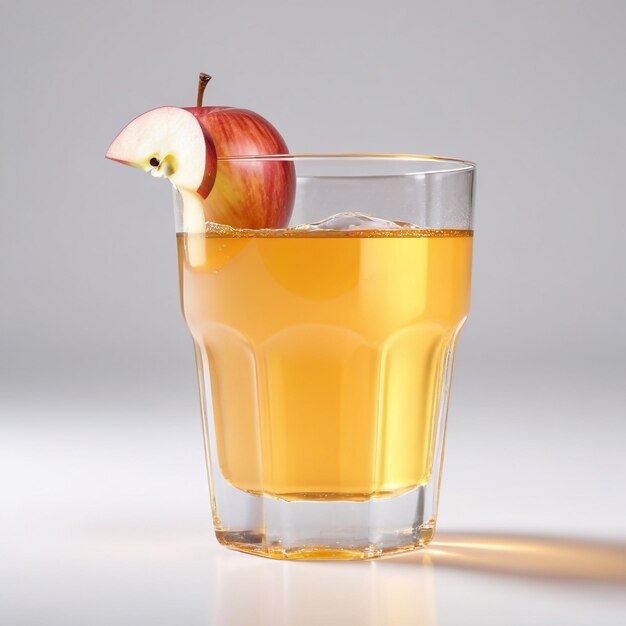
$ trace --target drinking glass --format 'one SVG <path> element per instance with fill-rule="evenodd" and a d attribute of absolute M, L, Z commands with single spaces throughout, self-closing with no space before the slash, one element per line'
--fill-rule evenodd
<path fill-rule="evenodd" d="M 194 343 L 213 520 L 218 541 L 230 548 L 268 557 L 287 559 L 363 559 L 416 549 L 430 543 L 435 529 L 451 377 L 457 338 L 469 309 L 475 164 L 457 159 L 414 155 L 274 155 L 219 159 L 218 168 L 255 168 L 282 165 L 295 171 L 295 205 L 288 229 L 239 230 L 206 222 L 206 232 L 185 232 L 181 198 L 175 202 L 182 310 Z"/>

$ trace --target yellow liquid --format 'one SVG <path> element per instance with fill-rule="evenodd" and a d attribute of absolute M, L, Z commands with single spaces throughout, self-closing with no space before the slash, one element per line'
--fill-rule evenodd
<path fill-rule="evenodd" d="M 426 483 L 432 471 L 439 414 L 445 401 L 445 370 L 469 307 L 472 231 L 399 230 L 330 232 L 282 231 L 242 231 L 178 236 L 182 309 L 196 345 L 199 369 L 204 359 L 209 364 L 218 461 L 223 476 L 237 489 L 289 499 L 363 499 L 395 495 Z"/>

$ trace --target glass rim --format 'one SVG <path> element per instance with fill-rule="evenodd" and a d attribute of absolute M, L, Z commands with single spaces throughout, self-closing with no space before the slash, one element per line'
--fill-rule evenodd
<path fill-rule="evenodd" d="M 426 169 L 418 173 L 423 174 L 438 174 L 454 172 L 474 171 L 476 167 L 475 162 L 455 157 L 402 153 L 288 153 L 286 154 L 268 154 L 225 156 L 218 156 L 218 161 L 229 162 L 287 161 L 292 162 L 312 161 L 331 162 L 346 162 L 351 160 L 355 161 L 406 162 L 449 164 L 449 168 L 442 169 L 441 167 L 430 170 Z"/>

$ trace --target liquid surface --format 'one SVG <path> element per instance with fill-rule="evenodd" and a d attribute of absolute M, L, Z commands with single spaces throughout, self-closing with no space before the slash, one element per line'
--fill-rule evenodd
<path fill-rule="evenodd" d="M 289 499 L 364 499 L 398 494 L 427 482 L 432 470 L 437 422 L 445 395 L 445 367 L 469 307 L 472 231 L 411 229 L 242 231 L 217 228 L 205 235 L 178 235 L 182 309 L 198 350 L 198 367 L 209 365 L 219 467 L 225 478 L 238 489 Z"/>

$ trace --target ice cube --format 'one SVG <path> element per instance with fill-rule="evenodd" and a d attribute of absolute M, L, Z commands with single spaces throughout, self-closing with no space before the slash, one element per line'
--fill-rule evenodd
<path fill-rule="evenodd" d="M 257 233 L 273 233 L 289 231 L 352 231 L 385 230 L 419 229 L 419 226 L 407 222 L 387 220 L 355 212 L 341 212 L 317 222 L 293 226 L 286 229 L 241 229 L 222 224 L 206 221 L 206 231 L 215 234 L 225 236 L 238 235 L 253 235 Z"/>
<path fill-rule="evenodd" d="M 396 221 L 392 221 L 366 215 L 356 212 L 342 212 L 333 215 L 320 221 L 308 224 L 304 224 L 290 228 L 289 230 L 303 230 L 318 231 L 322 230 L 345 231 L 380 230 L 415 229 L 420 227 L 406 222 Z"/>

